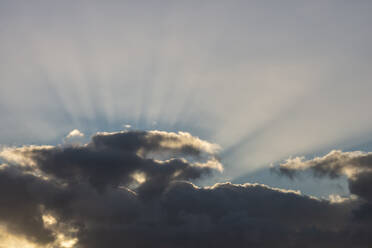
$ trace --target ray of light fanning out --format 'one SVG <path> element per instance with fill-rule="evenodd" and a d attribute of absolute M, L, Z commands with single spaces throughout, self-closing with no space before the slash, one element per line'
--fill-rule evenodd
<path fill-rule="evenodd" d="M 107 4 L 96 1 L 67 1 L 56 3 L 37 1 L 31 4 L 27 1 L 3 1 L 1 5 L 0 110 L 2 121 L 0 132 L 2 143 L 13 144 L 46 142 L 55 143 L 75 128 L 91 134 L 100 130 L 120 130 L 126 123 L 137 129 L 185 130 L 218 143 L 226 150 L 224 154 L 232 176 L 237 176 L 242 169 L 249 171 L 291 155 L 326 151 L 335 148 L 346 148 L 369 142 L 372 121 L 367 112 L 371 103 L 371 53 L 370 16 L 371 4 L 325 1 L 321 3 L 289 2 L 264 4 L 257 1 L 237 1 L 233 3 L 222 1 L 211 3 L 165 1 L 160 3 L 111 2 Z"/>
<path fill-rule="evenodd" d="M 372 88 L 372 14 L 372 1 L 255 1 L 170 1 L 97 1 L 1 0 L 0 8 L 0 248 L 19 247 L 51 248 L 152 247 L 263 247 L 331 247 L 364 248 L 372 246 L 370 185 L 372 140 L 371 96 Z"/>

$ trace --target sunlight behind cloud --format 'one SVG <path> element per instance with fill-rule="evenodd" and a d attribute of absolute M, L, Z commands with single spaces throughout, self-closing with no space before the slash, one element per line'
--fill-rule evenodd
<path fill-rule="evenodd" d="M 25 238 L 20 236 L 13 235 L 7 232 L 7 230 L 2 226 L 0 226 L 0 248 L 43 248 L 39 246 L 30 242 Z"/>
<path fill-rule="evenodd" d="M 157 129 L 172 131 L 184 130 L 219 144 L 225 149 L 224 158 L 230 165 L 227 170 L 230 176 L 237 176 L 243 171 L 251 171 L 294 154 L 312 153 L 342 145 L 347 142 L 350 146 L 369 141 L 372 123 L 367 107 L 372 104 L 369 92 L 371 92 L 370 49 L 372 38 L 369 31 L 369 3 L 354 4 L 343 3 L 336 6 L 327 1 L 317 5 L 310 2 L 284 3 L 271 8 L 259 1 L 239 1 L 235 3 L 221 1 L 197 3 L 191 2 L 138 3 L 127 1 L 105 4 L 94 0 L 89 3 L 84 2 L 69 4 L 40 3 L 19 5 L 11 1 L 3 1 L 0 12 L 2 28 L 0 68 L 0 111 L 4 128 L 0 129 L 0 136 L 3 143 L 54 143 L 73 129 L 72 137 L 81 137 L 76 128 L 88 134 L 103 130 L 120 130 L 126 122 L 139 129 L 152 129 L 155 120 Z"/>
<path fill-rule="evenodd" d="M 68 140 L 68 138 L 79 137 L 84 137 L 84 134 L 77 129 L 75 129 L 71 131 L 66 137 Z"/>

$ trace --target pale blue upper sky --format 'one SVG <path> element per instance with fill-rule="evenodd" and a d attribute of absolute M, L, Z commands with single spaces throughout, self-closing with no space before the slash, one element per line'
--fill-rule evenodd
<path fill-rule="evenodd" d="M 368 149 L 372 138 L 372 121 L 370 109 L 372 105 L 372 31 L 372 1 L 140 1 L 0 1 L 0 145 L 7 145 L 59 143 L 75 127 L 88 135 L 98 131 L 121 130 L 126 123 L 136 129 L 157 129 L 169 131 L 186 131 L 222 146 L 222 158 L 226 168 L 226 177 L 234 178 L 294 155 L 323 154 L 332 149 Z"/>

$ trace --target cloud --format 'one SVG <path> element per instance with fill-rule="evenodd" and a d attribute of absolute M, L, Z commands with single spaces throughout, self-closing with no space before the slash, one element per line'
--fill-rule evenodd
<path fill-rule="evenodd" d="M 303 195 L 297 191 L 274 188 L 260 184 L 243 184 L 221 183 L 206 187 L 198 187 L 192 182 L 214 173 L 222 172 L 222 166 L 217 158 L 218 146 L 183 132 L 176 133 L 157 131 L 126 131 L 110 133 L 96 133 L 87 144 L 70 146 L 31 146 L 6 148 L 0 155 L 7 163 L 0 168 L 0 222 L 10 234 L 25 238 L 41 247 L 62 247 L 68 245 L 86 248 L 111 247 L 259 247 L 320 247 L 369 247 L 372 221 L 367 219 L 361 222 L 360 218 L 371 212 L 368 203 L 370 198 L 357 198 L 343 199 L 335 197 L 329 200 Z M 366 189 L 356 183 L 353 190 L 363 197 Z"/>
<path fill-rule="evenodd" d="M 81 132 L 77 129 L 75 129 L 71 131 L 66 137 L 66 139 L 77 137 L 84 137 L 84 133 Z"/>
<path fill-rule="evenodd" d="M 349 186 L 349 190 L 352 195 L 352 197 L 360 201 L 360 206 L 356 209 L 353 210 L 353 217 L 357 220 L 360 225 L 370 225 L 372 220 L 372 191 L 371 187 L 372 183 L 372 152 L 366 152 L 357 151 L 349 152 L 343 152 L 339 150 L 334 150 L 322 157 L 317 157 L 312 159 L 306 160 L 302 157 L 292 158 L 281 164 L 277 170 L 281 173 L 292 178 L 297 176 L 304 171 L 311 171 L 315 177 L 328 177 L 332 179 L 343 176 L 347 177 Z M 339 202 L 344 202 L 346 199 L 335 199 Z"/>
<path fill-rule="evenodd" d="M 369 189 L 372 182 L 372 152 L 367 152 L 356 151 L 350 152 L 343 152 L 339 150 L 334 150 L 322 157 L 316 157 L 307 161 L 302 157 L 290 158 L 280 165 L 277 169 L 283 174 L 293 178 L 303 171 L 309 171 L 313 172 L 313 175 L 317 177 L 323 177 L 336 178 L 341 176 L 345 176 L 348 178 L 350 194 L 351 193 L 368 201 L 372 200 L 372 190 Z"/>
<path fill-rule="evenodd" d="M 356 151 L 350 152 L 343 152 L 339 150 L 334 150 L 322 157 L 318 157 L 305 161 L 303 157 L 298 157 L 289 159 L 284 163 L 280 164 L 279 168 L 278 168 L 281 173 L 291 177 L 297 176 L 299 172 L 307 170 L 313 172 L 313 175 L 317 177 L 323 177 L 336 178 L 342 176 L 346 176 L 348 179 L 350 193 L 368 201 L 372 201 L 372 191 L 370 188 L 372 181 L 372 152 L 367 152 Z"/>
<path fill-rule="evenodd" d="M 350 152 L 343 152 L 339 150 L 334 150 L 322 157 L 317 157 L 313 159 L 309 160 L 304 160 L 304 157 L 299 157 L 291 158 L 287 159 L 285 163 L 280 164 L 279 168 L 281 172 L 290 176 L 294 174 L 299 171 L 309 170 L 313 171 L 316 176 L 327 176 L 331 178 L 340 177 L 338 176 L 344 175 L 349 178 L 353 178 L 357 174 L 365 172 L 372 171 L 372 153 L 367 153 L 358 151 Z"/>

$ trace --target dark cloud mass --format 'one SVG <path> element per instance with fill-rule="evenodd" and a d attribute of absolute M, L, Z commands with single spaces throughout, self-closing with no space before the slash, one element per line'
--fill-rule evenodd
<path fill-rule="evenodd" d="M 372 181 L 370 154 L 335 152 L 327 157 L 306 161 L 298 158 L 288 161 L 279 168 L 285 174 L 295 176 L 295 172 L 304 168 L 314 170 L 316 175 L 338 176 L 344 174 L 349 177 L 350 192 L 356 196 L 347 198 L 321 199 L 303 195 L 295 191 L 279 189 L 259 184 L 240 184 L 222 183 L 207 187 L 197 187 L 191 182 L 223 170 L 216 156 L 219 147 L 186 133 L 172 133 L 156 131 L 127 131 L 114 133 L 97 133 L 86 145 L 50 146 L 29 146 L 3 149 L 0 154 L 6 163 L 0 166 L 0 222 L 9 233 L 22 236 L 42 247 L 79 247 L 83 248 L 114 247 L 264 247 L 369 247 L 372 242 L 372 191 L 370 186 Z"/>

